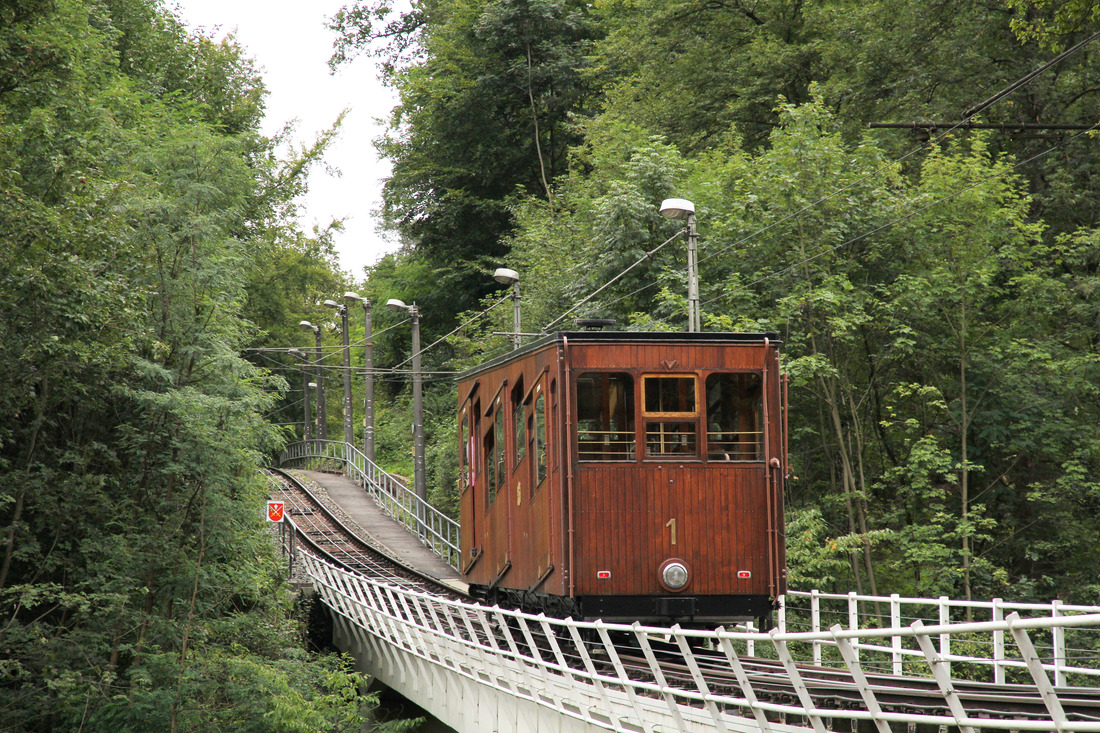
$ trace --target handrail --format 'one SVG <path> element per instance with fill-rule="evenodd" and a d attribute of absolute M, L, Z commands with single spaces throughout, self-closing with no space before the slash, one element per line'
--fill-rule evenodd
<path fill-rule="evenodd" d="M 280 455 L 280 465 L 310 459 L 338 460 L 344 463 L 346 476 L 364 488 L 383 510 L 420 539 L 425 545 L 457 571 L 461 557 L 459 524 L 419 497 L 400 481 L 380 468 L 355 447 L 342 441 L 312 440 L 288 445 Z"/>
<path fill-rule="evenodd" d="M 865 665 L 877 665 L 883 673 L 902 674 L 907 661 L 924 655 L 906 636 L 913 623 L 923 624 L 926 631 L 937 636 L 939 655 L 947 665 L 956 662 L 992 667 L 992 682 L 1004 684 L 1007 670 L 1024 667 L 1022 661 L 1006 651 L 1005 619 L 1011 614 L 1040 614 L 1051 619 L 1067 619 L 1065 623 L 1038 625 L 1034 629 L 1051 628 L 1047 640 L 1035 640 L 1043 669 L 1054 672 L 1055 686 L 1067 686 L 1071 674 L 1098 676 L 1100 671 L 1075 663 L 1078 657 L 1092 656 L 1090 640 L 1072 637 L 1067 641 L 1067 630 L 1076 624 L 1067 620 L 1079 614 L 1094 616 L 1100 613 L 1100 605 L 1069 605 L 1058 599 L 1048 603 L 1007 602 L 997 597 L 989 601 L 953 600 L 944 595 L 935 599 L 864 595 L 858 593 L 836 594 L 813 591 L 789 591 L 781 600 L 777 623 L 780 632 L 811 643 L 814 664 L 823 664 L 823 649 L 836 646 L 835 639 L 829 639 L 829 629 L 844 629 L 840 635 L 850 640 L 852 649 L 857 656 L 863 651 Z M 968 631 L 979 635 L 966 641 L 966 654 L 952 653 L 951 635 L 938 631 L 961 619 L 970 620 Z M 869 643 L 879 639 L 889 639 L 883 643 Z M 975 651 L 984 650 L 985 656 L 978 656 Z"/>
<path fill-rule="evenodd" d="M 873 671 L 855 650 L 858 632 L 835 626 L 812 633 L 758 632 L 719 628 L 714 630 L 582 622 L 453 601 L 344 571 L 304 553 L 304 564 L 325 603 L 344 621 L 339 627 L 353 634 L 377 678 L 389 683 L 437 690 L 440 676 L 501 694 L 558 715 L 561 722 L 576 721 L 578 730 L 655 730 L 684 732 L 705 730 L 818 731 L 847 729 L 869 720 L 885 731 L 895 724 L 951 726 L 960 731 L 1045 731 L 1051 733 L 1100 733 L 1100 720 L 1064 711 L 1059 698 L 1074 699 L 1075 692 L 1055 684 L 1031 637 L 1049 629 L 1100 632 L 1100 614 L 1022 618 L 1014 611 L 998 621 L 926 625 L 918 620 L 907 626 L 873 631 L 877 635 L 895 634 L 914 652 L 904 676 L 931 678 L 935 684 L 900 685 L 866 675 Z M 1013 672 L 1013 700 L 1027 698 L 1035 704 L 1028 710 L 990 715 L 984 693 L 960 698 L 956 682 L 971 679 L 972 669 L 956 669 L 961 676 L 952 677 L 949 661 L 934 646 L 935 637 L 955 638 L 959 647 L 972 642 L 975 635 L 992 633 L 1007 636 Z M 803 666 L 810 639 L 836 645 L 836 666 L 850 672 L 850 684 L 841 676 L 831 676 L 828 688 L 809 691 L 806 680 L 820 679 L 818 668 Z M 791 683 L 791 694 L 774 695 L 777 675 L 755 673 L 745 657 L 777 659 Z M 652 648 L 655 639 L 680 651 L 687 672 L 667 677 Z M 832 689 L 844 683 L 864 698 L 864 706 L 830 704 Z M 895 698 L 909 688 L 923 691 L 906 707 L 885 708 L 884 697 Z M 424 705 L 446 708 L 447 696 L 427 694 Z M 1077 679 L 1078 685 L 1094 690 L 1093 677 Z M 1092 659 L 1093 667 L 1073 669 L 1077 674 L 1098 674 Z M 563 655 L 558 642 L 570 643 L 571 655 Z M 619 655 L 625 650 L 633 658 L 628 666 Z"/>

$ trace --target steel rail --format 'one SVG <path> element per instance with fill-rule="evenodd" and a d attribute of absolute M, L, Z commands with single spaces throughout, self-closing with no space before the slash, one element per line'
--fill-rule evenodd
<path fill-rule="evenodd" d="M 279 456 L 280 465 L 298 461 L 321 460 L 335 460 L 343 463 L 347 477 L 365 488 L 382 509 L 421 540 L 423 544 L 457 570 L 461 557 L 459 524 L 419 497 L 402 482 L 379 467 L 354 446 L 340 441 L 314 440 L 289 445 Z"/>

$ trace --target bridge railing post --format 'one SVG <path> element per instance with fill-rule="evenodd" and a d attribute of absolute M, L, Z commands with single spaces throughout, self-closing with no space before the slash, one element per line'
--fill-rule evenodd
<path fill-rule="evenodd" d="M 895 676 L 903 676 L 902 643 L 902 638 L 898 630 L 891 636 L 892 662 L 892 671 Z M 899 630 L 901 626 L 901 607 L 899 594 L 894 593 L 890 597 L 890 623 L 892 629 Z"/>
<path fill-rule="evenodd" d="M 606 652 L 619 679 L 624 681 L 624 689 L 630 704 L 638 721 L 643 721 L 647 718 L 639 705 L 636 691 L 630 682 L 630 678 L 615 647 L 610 638 L 602 621 L 596 620 L 596 629 Z"/>
<path fill-rule="evenodd" d="M 856 592 L 853 591 L 848 593 L 848 613 L 849 629 L 853 631 L 859 630 L 860 626 L 859 619 L 859 609 L 857 596 Z M 857 636 L 852 638 L 851 642 L 857 662 L 860 656 L 859 649 L 859 637 Z"/>
<path fill-rule="evenodd" d="M 632 626 L 639 646 L 649 666 L 649 670 L 655 681 L 675 723 L 679 729 L 683 730 L 685 726 L 674 694 L 669 686 L 662 667 L 656 658 L 649 641 L 648 634 L 642 628 L 640 623 L 634 622 Z"/>
<path fill-rule="evenodd" d="M 1064 730 L 1067 719 L 1056 692 L 1052 687 L 1041 660 L 1035 650 L 1030 638 L 1025 629 L 1017 628 L 1014 624 L 1020 621 L 1018 613 L 1014 611 L 1006 619 L 1015 642 L 1028 669 L 1052 720 L 1055 724 L 1055 730 L 1060 731 Z"/>
<path fill-rule="evenodd" d="M 689 645 L 686 637 L 683 633 L 679 624 L 674 624 L 672 630 L 675 635 L 681 653 L 688 667 L 697 690 L 703 697 L 704 704 L 718 730 L 723 730 L 724 726 L 718 706 L 711 697 L 711 690 Z"/>
<path fill-rule="evenodd" d="M 1056 625 L 1051 628 L 1052 640 L 1052 650 L 1055 679 L 1054 684 L 1058 687 L 1063 687 L 1067 685 L 1066 665 L 1065 628 L 1061 626 Z M 1052 601 L 1051 613 L 1052 619 L 1064 615 L 1062 609 L 1063 601 L 1057 599 Z"/>
<path fill-rule="evenodd" d="M 944 627 L 950 623 L 950 599 L 946 596 L 940 596 L 938 600 L 939 618 L 939 624 Z M 946 659 L 951 653 L 950 633 L 941 633 L 939 637 L 940 655 Z M 944 661 L 946 672 L 949 677 L 951 673 L 951 667 L 950 662 Z"/>
<path fill-rule="evenodd" d="M 813 633 L 817 634 L 821 632 L 821 625 L 820 592 L 816 589 L 812 589 L 810 597 L 811 629 Z M 822 643 L 819 639 L 815 638 L 812 645 L 812 653 L 813 663 L 817 666 L 821 666 L 822 656 Z"/>
<path fill-rule="evenodd" d="M 792 657 L 785 641 L 779 638 L 778 630 L 773 629 L 770 633 L 774 647 L 803 708 L 805 717 L 809 720 L 815 733 L 827 733 L 822 714 L 816 705 Z"/>
<path fill-rule="evenodd" d="M 841 625 L 837 624 L 830 628 L 842 658 L 847 666 L 854 682 L 862 697 L 879 733 L 891 733 L 889 723 L 881 718 L 882 712 L 871 686 L 859 663 L 858 657 L 848 640 L 838 635 L 842 630 Z"/>
<path fill-rule="evenodd" d="M 969 718 L 951 681 L 949 665 L 936 650 L 928 634 L 923 632 L 924 624 L 918 618 L 911 626 L 931 672 L 933 678 L 936 682 L 958 727 L 959 733 L 976 733 L 974 727 L 969 724 Z M 943 636 L 941 633 L 941 644 Z"/>
<path fill-rule="evenodd" d="M 1005 646 L 1004 631 L 996 628 L 993 632 L 994 682 L 998 685 L 1005 685 Z M 1003 599 L 995 597 L 992 601 L 991 614 L 991 620 L 995 623 L 1002 622 L 1004 618 L 1003 607 Z"/>
<path fill-rule="evenodd" d="M 719 645 L 736 678 L 742 694 L 754 717 L 761 733 L 771 733 L 771 726 L 764 711 L 758 706 L 758 699 L 747 673 L 742 664 L 733 646 L 730 638 L 723 636 L 724 629 L 719 628 Z"/>

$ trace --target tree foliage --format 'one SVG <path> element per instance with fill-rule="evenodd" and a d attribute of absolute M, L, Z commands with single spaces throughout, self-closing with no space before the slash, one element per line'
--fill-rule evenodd
<path fill-rule="evenodd" d="M 0 353 L 0 489 L 1 726 L 6 730 L 350 730 L 360 723 L 359 681 L 344 662 L 306 655 L 260 509 L 268 490 L 255 469 L 282 437 L 264 417 L 286 385 L 280 377 L 241 358 L 240 350 L 260 337 L 257 325 L 242 316 L 270 267 L 259 258 L 278 251 L 306 256 L 318 246 L 293 237 L 283 215 L 300 188 L 302 165 L 275 160 L 272 142 L 257 135 L 264 88 L 237 44 L 193 35 L 158 4 L 144 0 L 20 0 L 0 8 L 0 334 L 6 347 Z"/>
<path fill-rule="evenodd" d="M 382 148 L 396 164 L 386 192 L 391 221 L 409 247 L 377 281 L 383 290 L 402 280 L 406 294 L 470 321 L 435 357 L 459 369 L 505 349 L 510 317 L 503 307 L 478 315 L 502 294 L 485 288 L 500 257 L 522 274 L 524 331 L 568 327 L 574 315 L 610 316 L 630 328 L 679 329 L 686 321 L 684 257 L 675 226 L 656 215 L 661 198 L 680 195 L 695 202 L 699 217 L 704 328 L 781 332 L 792 383 L 791 421 L 795 471 L 787 491 L 799 544 L 791 554 L 796 579 L 880 593 L 1086 597 L 1097 585 L 1088 535 L 1099 530 L 1090 514 L 1100 469 L 1096 385 L 1098 381 L 1095 136 L 1083 130 L 1027 134 L 948 129 L 988 99 L 1096 30 L 1095 3 L 1027 0 L 969 4 L 907 0 L 707 3 L 606 0 L 579 9 L 585 34 L 574 37 L 566 25 L 569 5 L 433 1 L 398 16 L 384 3 L 350 5 L 338 18 L 338 57 L 369 49 L 387 59 L 387 76 L 403 95 Z M 1093 125 L 1100 116 L 1095 76 L 1100 55 L 1089 43 L 973 117 L 980 122 Z M 438 294 L 440 260 L 428 254 L 442 240 L 480 301 Z M 517 129 L 528 109 L 564 146 L 543 156 Z M 541 68 L 555 69 L 555 95 L 524 100 L 524 94 Z M 867 122 L 936 122 L 931 134 L 866 130 Z M 401 275 L 425 270 L 436 278 L 427 288 Z M 472 202 L 500 218 L 455 214 Z M 554 7 L 554 25 L 524 21 Z M 495 189 L 454 183 L 492 178 Z M 560 98 L 563 118 L 541 104 Z"/>

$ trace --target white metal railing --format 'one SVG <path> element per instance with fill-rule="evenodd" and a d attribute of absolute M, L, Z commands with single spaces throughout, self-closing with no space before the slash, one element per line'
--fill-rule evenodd
<path fill-rule="evenodd" d="M 954 650 L 951 635 L 943 634 L 938 638 L 938 653 L 948 669 L 953 661 L 967 665 L 969 678 L 1004 684 L 1015 670 L 1017 676 L 1026 675 L 1027 662 L 1006 642 L 1005 629 L 997 625 L 1013 612 L 1022 618 L 1040 617 L 1055 618 L 1067 616 L 1100 614 L 1100 605 L 1070 605 L 1058 600 L 1047 603 L 1007 602 L 999 598 L 988 601 L 952 600 L 945 596 L 929 599 L 863 595 L 852 592 L 844 595 L 814 592 L 789 591 L 781 600 L 777 626 L 784 632 L 805 631 L 815 635 L 811 642 L 811 661 L 816 665 L 843 664 L 835 644 L 822 633 L 837 623 L 852 632 L 863 629 L 864 633 L 852 637 L 851 644 L 863 666 L 884 674 L 903 675 L 914 660 L 921 662 L 925 654 L 907 634 L 889 632 L 912 627 L 913 623 L 945 625 L 964 620 L 990 621 L 995 625 L 986 629 L 975 628 L 967 637 L 955 639 Z M 1055 624 L 1034 643 L 1037 657 L 1045 670 L 1053 673 L 1055 686 L 1064 687 L 1076 681 L 1094 687 L 1099 676 L 1100 636 L 1095 630 L 1079 631 Z"/>
<path fill-rule="evenodd" d="M 304 564 L 325 603 L 353 633 L 360 652 L 366 655 L 380 679 L 401 691 L 401 685 L 446 685 L 454 679 L 466 690 L 489 690 L 548 715 L 584 722 L 589 729 L 636 731 L 758 730 L 762 733 L 797 730 L 854 730 L 859 721 L 872 721 L 880 733 L 889 732 L 891 723 L 958 727 L 960 733 L 973 733 L 979 729 L 1100 733 L 1098 717 L 1065 713 L 1048 670 L 1031 639 L 1060 630 L 1100 633 L 1100 613 L 1073 615 L 1060 611 L 1027 619 L 1014 609 L 998 621 L 925 625 L 922 621 L 886 629 L 850 629 L 836 623 L 830 628 L 804 632 L 773 630 L 767 633 L 720 629 L 710 631 L 580 622 L 468 604 L 399 588 L 344 571 L 303 552 Z M 1028 713 L 1005 713 L 990 718 L 987 710 L 970 709 L 958 690 L 965 675 L 953 677 L 937 644 L 997 633 L 1013 651 L 1002 662 L 1019 661 L 1027 683 L 1012 688 L 1014 697 L 1030 696 L 1034 703 Z M 908 678 L 924 676 L 925 704 L 918 698 L 904 708 L 883 709 L 881 698 L 890 677 L 868 680 L 861 658 L 872 648 L 892 654 L 896 647 L 873 644 L 873 640 L 900 638 L 901 650 L 917 650 L 902 666 Z M 821 644 L 835 650 L 841 667 L 850 672 L 849 694 L 862 701 L 862 706 L 833 705 L 833 692 L 813 697 L 814 671 L 798 665 Z M 683 657 L 682 671 L 673 672 L 659 663 L 653 639 L 671 643 Z M 775 658 L 783 671 L 757 674 L 752 656 Z M 777 695 L 771 686 L 780 676 L 790 679 L 790 693 Z M 889 688 L 892 697 L 911 694 L 914 688 L 900 684 Z M 1065 671 L 1096 674 L 1096 668 Z"/>
<path fill-rule="evenodd" d="M 415 535 L 429 548 L 457 570 L 461 559 L 459 524 L 419 497 L 400 481 L 376 465 L 354 446 L 341 441 L 313 440 L 289 445 L 280 455 L 280 465 L 313 459 L 341 461 L 344 465 L 345 474 L 359 485 L 363 486 L 381 508 Z"/>

